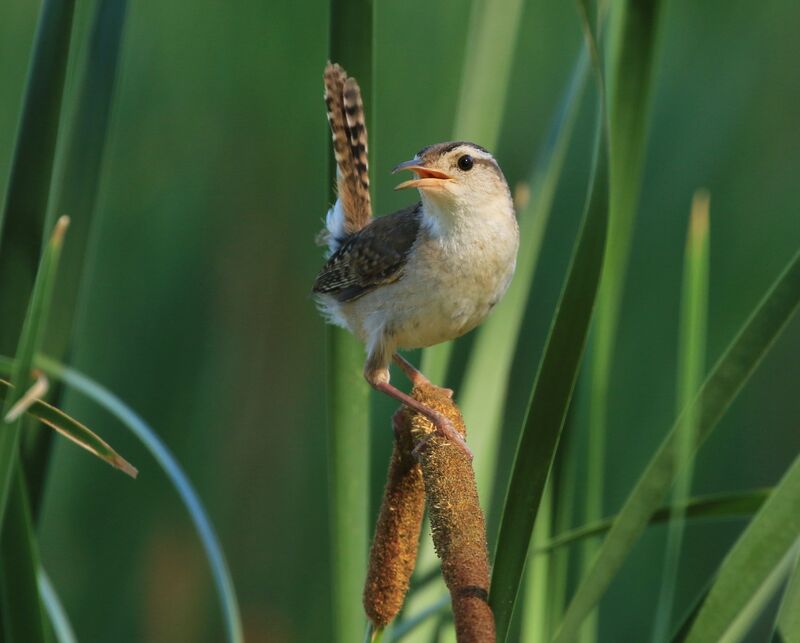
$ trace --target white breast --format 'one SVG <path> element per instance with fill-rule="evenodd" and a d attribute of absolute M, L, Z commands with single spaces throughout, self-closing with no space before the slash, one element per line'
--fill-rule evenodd
<path fill-rule="evenodd" d="M 490 204 L 480 213 L 473 212 L 453 226 L 442 226 L 439 217 L 425 213 L 420 236 L 403 271 L 403 277 L 394 283 L 382 286 L 353 302 L 338 305 L 333 317 L 360 337 L 370 351 L 381 343 L 389 354 L 398 348 L 409 349 L 429 346 L 458 337 L 478 325 L 502 296 L 507 288 L 514 271 L 519 239 L 516 220 L 509 202 L 501 204 Z"/>

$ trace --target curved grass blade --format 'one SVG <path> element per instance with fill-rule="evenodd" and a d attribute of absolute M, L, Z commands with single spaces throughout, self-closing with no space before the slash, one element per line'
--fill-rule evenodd
<path fill-rule="evenodd" d="M 40 565 L 37 576 L 37 581 L 38 589 L 42 604 L 46 611 L 50 623 L 56 638 L 57 643 L 77 643 L 77 639 L 66 612 L 45 570 Z"/>
<path fill-rule="evenodd" d="M 466 42 L 470 44 L 465 50 L 458 101 L 454 122 L 453 140 L 472 140 L 491 150 L 496 149 L 508 92 L 508 86 L 519 29 L 521 13 L 524 6 L 523 0 L 475 0 L 472 5 Z M 421 371 L 434 383 L 445 385 L 453 344 L 452 340 L 426 349 L 422 353 Z"/>
<path fill-rule="evenodd" d="M 340 643 L 348 643 L 362 639 L 365 621 L 361 599 L 366 572 L 370 533 L 369 516 L 369 464 L 370 444 L 369 389 L 363 378 L 364 350 L 357 340 L 344 330 L 328 325 L 326 335 L 326 396 L 329 442 L 329 461 L 332 596 L 331 601 L 333 629 L 331 640 Z M 371 0 L 330 0 L 330 59 L 340 64 L 358 81 L 361 88 L 369 130 L 374 134 L 372 106 L 373 66 L 373 4 Z M 330 154 L 330 186 L 334 185 L 335 165 Z M 375 159 L 375 140 L 372 136 L 370 152 Z"/>
<path fill-rule="evenodd" d="M 480 328 L 470 352 L 459 395 L 461 409 L 468 426 L 477 427 L 471 436 L 471 445 L 477 456 L 475 463 L 476 479 L 481 497 L 487 499 L 492 497 L 492 486 L 496 481 L 496 456 L 503 411 L 506 401 L 511 368 L 528 298 L 534 278 L 541 246 L 572 134 L 579 113 L 588 73 L 588 56 L 584 48 L 580 54 L 550 128 L 546 143 L 532 169 L 529 182 L 530 192 L 527 205 L 520 210 L 518 215 L 521 242 L 515 275 L 507 292 L 492 314 Z"/>
<path fill-rule="evenodd" d="M 709 245 L 708 234 L 709 196 L 705 190 L 696 191 L 693 199 L 684 262 L 684 277 L 682 291 L 680 334 L 678 357 L 677 412 L 689 405 L 700 386 L 705 368 L 706 336 L 708 296 L 708 279 Z M 656 643 L 668 641 L 684 528 L 684 506 L 690 498 L 694 461 L 694 445 L 698 413 L 688 414 L 678 430 L 678 450 L 676 482 L 673 495 L 673 514 L 669 523 L 663 575 L 656 613 L 653 638 Z"/>
<path fill-rule="evenodd" d="M 783 639 L 788 642 L 800 641 L 800 556 L 799 554 L 793 572 L 784 595 L 782 603 L 777 620 L 778 630 Z"/>
<path fill-rule="evenodd" d="M 442 613 L 447 610 L 451 603 L 451 599 L 449 594 L 444 596 L 414 616 L 403 620 L 394 625 L 386 639 L 386 643 L 394 643 L 403 639 L 410 634 L 419 626 L 428 620 Z"/>
<path fill-rule="evenodd" d="M 62 217 L 57 224 L 42 257 L 18 344 L 17 355 L 11 374 L 12 391 L 5 399 L 0 416 L 0 487 L 0 526 L 2 525 L 5 506 L 17 457 L 22 418 L 18 418 L 12 422 L 7 421 L 8 413 L 25 393 L 31 381 L 31 373 L 34 355 L 41 343 L 53 291 L 64 234 L 69 221 L 67 217 Z"/>
<path fill-rule="evenodd" d="M 48 211 L 48 221 L 61 213 L 69 213 L 71 219 L 70 240 L 62 255 L 58 290 L 55 294 L 51 320 L 42 351 L 60 360 L 66 353 L 72 334 L 96 201 L 115 86 L 128 0 L 98 0 L 89 38 L 87 59 L 78 90 L 75 112 L 66 137 L 65 153 L 57 161 L 54 176 L 54 192 Z"/>
<path fill-rule="evenodd" d="M 543 490 L 553 462 L 571 398 L 585 344 L 603 262 L 608 211 L 607 145 L 603 85 L 598 52 L 590 31 L 584 28 L 597 80 L 599 111 L 593 170 L 584 218 L 532 392 L 519 442 L 505 501 L 497 544 L 490 594 L 490 603 L 495 614 L 498 642 L 506 639 Z"/>
<path fill-rule="evenodd" d="M 799 250 L 759 304 L 731 344 L 715 365 L 689 409 L 684 410 L 640 477 L 614 522 L 589 571 L 580 584 L 568 608 L 555 640 L 560 643 L 573 640 L 583 620 L 595 606 L 616 574 L 670 487 L 675 474 L 677 451 L 677 429 L 686 413 L 700 412 L 695 449 L 707 438 L 800 304 L 800 252 Z"/>
<path fill-rule="evenodd" d="M 226 638 L 229 643 L 240 643 L 244 641 L 240 614 L 234 586 L 226 560 L 213 527 L 193 486 L 171 452 L 147 423 L 114 394 L 98 383 L 77 371 L 40 355 L 35 364 L 52 377 L 62 381 L 96 403 L 114 416 L 144 444 L 164 471 L 177 491 L 192 520 L 203 545 L 209 563 L 221 606 L 226 630 Z"/>
<path fill-rule="evenodd" d="M 7 516 L 0 541 L 0 598 L 2 606 L 3 626 L 8 643 L 44 643 L 46 639 L 44 616 L 39 598 L 36 576 L 38 565 L 38 555 L 31 514 L 21 467 L 16 465 L 8 499 Z"/>
<path fill-rule="evenodd" d="M 25 412 L 89 452 L 135 479 L 139 471 L 117 453 L 103 440 L 84 425 L 57 408 L 37 398 L 28 408 Z M 7 381 L 0 379 L 0 402 L 4 401 L 13 391 L 13 386 Z"/>
<path fill-rule="evenodd" d="M 643 170 L 650 100 L 652 89 L 662 0 L 628 0 L 612 3 L 611 16 L 609 90 L 609 131 L 610 203 L 607 250 L 598 297 L 596 317 L 588 360 L 588 446 L 584 521 L 589 522 L 600 519 L 603 514 L 603 499 L 607 409 L 610 375 L 620 306 Z M 583 554 L 585 568 L 596 550 L 596 543 L 588 542 Z"/>
<path fill-rule="evenodd" d="M 22 115 L 14 153 L 4 207 L 0 212 L 0 257 L 7 262 L 8 248 L 21 248 L 30 253 L 31 265 L 36 266 L 39 248 L 29 240 L 43 238 L 43 227 L 52 171 L 69 49 L 75 1 L 71 0 L 45 0 L 38 20 L 33 56 L 26 85 Z M 5 273 L 6 264 L 0 262 L 0 274 Z M 10 314 L 4 306 L 4 316 Z"/>
<path fill-rule="evenodd" d="M 686 643 L 700 643 L 708 641 L 737 641 L 747 632 L 764 601 L 773 595 L 782 580 L 792 568 L 800 541 L 800 456 L 798 456 L 777 485 L 773 492 L 731 549 L 720 566 L 716 579 L 689 632 Z"/>
<path fill-rule="evenodd" d="M 41 352 L 63 360 L 71 345 L 80 298 L 86 259 L 101 174 L 127 6 L 127 0 L 99 0 L 94 6 L 94 14 L 87 48 L 88 52 L 77 90 L 76 105 L 64 137 L 65 144 L 55 163 L 52 194 L 48 207 L 46 230 L 59 213 L 69 213 L 71 218 L 70 243 L 64 248 L 59 275 L 59 288 L 55 293 L 47 332 Z M 54 436 L 51 431 L 26 431 L 23 453 L 34 517 L 42 505 L 47 467 Z M 61 391 L 56 387 L 50 398 L 57 406 L 61 405 Z"/>
<path fill-rule="evenodd" d="M 731 494 L 716 494 L 694 498 L 679 509 L 686 518 L 697 519 L 716 519 L 745 517 L 750 516 L 761 508 L 771 492 L 770 488 Z M 571 530 L 552 539 L 549 543 L 534 551 L 535 554 L 544 554 L 581 541 L 588 538 L 606 533 L 612 526 L 616 517 L 613 517 Z M 655 511 L 648 521 L 649 526 L 670 521 L 675 510 L 675 506 L 665 506 Z"/>
<path fill-rule="evenodd" d="M 670 640 L 673 643 L 684 643 L 687 635 L 695 620 L 699 611 L 708 595 L 713 579 L 709 579 L 705 584 L 702 590 L 695 596 L 691 605 L 685 612 L 683 616 L 679 621 Z"/>

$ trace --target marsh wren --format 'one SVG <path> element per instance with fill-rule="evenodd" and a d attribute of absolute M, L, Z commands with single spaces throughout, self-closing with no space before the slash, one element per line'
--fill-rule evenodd
<path fill-rule="evenodd" d="M 509 187 L 494 157 L 481 146 L 464 141 L 435 144 L 420 150 L 413 159 L 397 165 L 392 172 L 411 171 L 417 176 L 398 185 L 395 189 L 417 188 L 421 201 L 396 212 L 373 219 L 370 205 L 367 154 L 367 134 L 359 85 L 337 65 L 328 65 L 325 72 L 325 96 L 337 164 L 338 199 L 327 215 L 324 236 L 329 249 L 329 258 L 314 282 L 313 290 L 320 309 L 330 322 L 348 329 L 365 344 L 367 353 L 364 375 L 369 384 L 429 418 L 441 433 L 470 452 L 448 419 L 391 385 L 389 363 L 394 359 L 414 382 L 425 377 L 397 354 L 397 350 L 427 347 L 459 337 L 480 324 L 507 289 L 514 271 L 519 241 L 519 231 Z"/>

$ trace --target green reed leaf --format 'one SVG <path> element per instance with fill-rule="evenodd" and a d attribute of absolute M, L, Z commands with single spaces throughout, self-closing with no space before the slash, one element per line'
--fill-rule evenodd
<path fill-rule="evenodd" d="M 800 303 L 800 252 L 797 252 L 765 296 L 706 378 L 700 391 L 689 408 L 685 408 L 653 457 L 626 500 L 588 573 L 580 583 L 564 617 L 555 641 L 561 643 L 573 640 L 583 620 L 595 606 L 622 565 L 673 481 L 677 462 L 677 431 L 687 413 L 700 412 L 695 448 L 699 446 L 710 434 L 794 313 Z"/>
<path fill-rule="evenodd" d="M 770 496 L 723 560 L 711 589 L 688 634 L 686 643 L 703 643 L 709 641 L 738 641 L 746 634 L 763 605 L 775 592 L 784 578 L 793 568 L 800 542 L 800 456 L 798 456 L 774 489 Z"/>
<path fill-rule="evenodd" d="M 599 56 L 590 32 L 585 31 L 598 83 L 598 125 L 592 176 L 582 225 L 533 388 L 518 446 L 505 501 L 496 551 L 490 595 L 490 601 L 496 620 L 498 642 L 506 639 L 524 568 L 536 516 L 546 481 L 552 466 L 574 387 L 585 344 L 603 262 L 608 211 L 608 188 L 606 126 Z"/>

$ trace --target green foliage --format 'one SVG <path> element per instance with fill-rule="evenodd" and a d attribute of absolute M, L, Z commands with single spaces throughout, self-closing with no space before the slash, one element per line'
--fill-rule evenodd
<path fill-rule="evenodd" d="M 368 538 L 372 531 L 369 524 L 369 490 L 368 479 L 370 434 L 369 415 L 369 389 L 362 376 L 365 354 L 359 342 L 343 329 L 327 328 L 326 387 L 329 460 L 331 535 L 333 640 L 341 643 L 359 640 L 364 629 L 364 620 L 361 596 L 367 565 Z M 368 119 L 372 119 L 373 53 L 373 10 L 371 0 L 333 0 L 330 4 L 330 60 L 339 63 L 359 82 Z M 330 153 L 328 185 L 334 185 L 335 166 Z M 371 153 L 374 153 L 374 135 L 370 141 Z M 354 476 L 353 471 L 362 471 L 364 476 Z"/>
<path fill-rule="evenodd" d="M 31 403 L 26 410 L 28 414 L 83 448 L 94 455 L 135 478 L 137 474 L 137 470 L 112 449 L 108 444 L 84 425 L 60 410 L 45 402 L 37 399 Z M 4 380 L 0 380 L 0 401 L 4 401 L 14 393 L 14 387 Z"/>
<path fill-rule="evenodd" d="M 0 544 L 0 602 L 3 612 L 4 639 L 14 643 L 45 643 L 46 639 L 43 613 L 39 598 L 37 579 L 38 557 L 36 550 L 36 541 L 22 469 L 18 465 L 15 469 L 8 500 L 2 540 Z"/>
<path fill-rule="evenodd" d="M 611 20 L 608 106 L 609 124 L 610 205 L 606 259 L 604 264 L 589 358 L 588 427 L 585 520 L 592 521 L 603 515 L 603 496 L 606 461 L 607 422 L 612 363 L 622 295 L 644 164 L 649 110 L 657 48 L 661 0 L 621 0 L 611 4 Z M 596 551 L 596 544 L 589 540 L 583 555 L 585 568 Z"/>
<path fill-rule="evenodd" d="M 24 321 L 17 351 L 17 355 L 11 375 L 10 392 L 5 398 L 2 408 L 2 421 L 0 427 L 5 428 L 0 434 L 0 525 L 4 524 L 2 520 L 18 453 L 19 436 L 23 420 L 21 416 L 10 419 L 10 412 L 15 405 L 24 395 L 30 383 L 34 355 L 41 344 L 52 296 L 63 239 L 68 220 L 64 217 L 59 222 L 43 256 L 34 285 L 29 308 Z"/>
<path fill-rule="evenodd" d="M 600 598 L 625 559 L 672 482 L 677 464 L 678 431 L 688 414 L 699 413 L 695 449 L 707 438 L 787 323 L 800 304 L 800 252 L 798 252 L 767 294 L 705 380 L 699 392 L 690 405 L 684 408 L 681 414 L 634 487 L 617 517 L 590 570 L 577 589 L 561 625 L 556 641 L 566 641 L 572 638 L 583 620 Z"/>
<path fill-rule="evenodd" d="M 709 230 L 708 193 L 697 192 L 693 201 L 685 251 L 681 309 L 677 394 L 677 414 L 683 407 L 688 407 L 702 382 L 705 366 L 706 334 L 708 296 Z M 678 431 L 678 453 L 676 481 L 673 497 L 674 515 L 669 527 L 664 573 L 656 616 L 654 637 L 656 641 L 663 641 L 667 638 L 674 597 L 684 527 L 683 523 L 685 515 L 682 508 L 690 499 L 694 460 L 693 455 L 698 416 L 697 408 L 694 413 L 686 415 Z"/>
<path fill-rule="evenodd" d="M 775 488 L 768 499 L 727 555 L 718 572 L 716 579 L 693 624 L 687 638 L 687 643 L 701 643 L 707 641 L 737 641 L 742 639 L 765 604 L 783 582 L 792 568 L 800 549 L 800 457 L 798 457 Z"/>
<path fill-rule="evenodd" d="M 606 126 L 599 62 L 595 50 L 593 55 L 599 90 L 598 130 L 593 172 L 584 217 L 572 260 L 533 388 L 509 483 L 495 555 L 490 600 L 495 615 L 499 641 L 506 640 L 540 501 L 556 452 L 577 376 L 594 304 L 599 275 L 602 270 L 608 210 L 608 188 Z"/>
<path fill-rule="evenodd" d="M 798 247 L 796 171 L 800 164 L 800 91 L 791 62 L 800 56 L 800 5 L 784 0 L 766 5 L 618 0 L 585 9 L 603 48 L 608 79 L 610 203 L 607 256 L 585 358 L 574 369 L 575 343 L 557 352 L 546 340 L 573 258 L 593 155 L 591 110 L 578 98 L 588 67 L 579 70 L 580 26 L 573 4 L 508 1 L 236 3 L 197 0 L 190 15 L 179 4 L 94 0 L 71 2 L 7 0 L 0 19 L 0 191 L 7 205 L 0 242 L 0 354 L 15 355 L 48 228 L 64 213 L 73 218 L 38 366 L 48 377 L 55 410 L 35 401 L 27 410 L 80 419 L 143 469 L 135 484 L 56 438 L 51 458 L 35 436 L 55 435 L 28 420 L 22 431 L 31 520 L 11 517 L 15 572 L 27 589 L 6 628 L 30 628 L 23 641 L 49 635 L 32 583 L 40 555 L 81 640 L 250 640 L 314 641 L 365 636 L 359 597 L 377 479 L 384 473 L 394 404 L 370 395 L 361 375 L 363 348 L 344 334 L 329 343 L 307 290 L 322 259 L 313 239 L 332 194 L 320 77 L 326 59 L 340 61 L 365 87 L 376 214 L 410 203 L 411 194 L 389 192 L 388 169 L 424 145 L 454 137 L 476 139 L 495 153 L 513 189 L 527 184 L 531 197 L 519 213 L 524 241 L 511 291 L 474 336 L 423 353 L 428 376 L 451 385 L 466 416 L 493 540 L 523 421 L 535 433 L 564 421 L 559 447 L 531 440 L 537 468 L 526 506 L 541 505 L 532 541 L 520 530 L 513 555 L 525 573 L 506 640 L 543 643 L 577 630 L 596 609 L 600 616 L 586 631 L 599 641 L 647 640 L 660 608 L 662 633 L 701 627 L 766 641 L 774 625 L 784 641 L 797 639 L 798 574 L 786 534 L 766 530 L 766 491 L 748 491 L 780 482 L 797 456 L 797 316 L 771 352 L 766 349 L 789 314 L 787 297 L 773 293 L 729 350 L 726 346 Z M 714 194 L 715 210 L 707 300 L 706 351 L 677 347 L 700 326 L 680 316 L 691 290 L 681 285 L 686 203 L 699 184 Z M 422 534 L 421 583 L 384 639 L 428 643 L 453 636 L 427 532 Z M 675 418 L 675 379 L 688 383 L 688 353 L 718 363 L 684 420 L 698 410 L 697 443 L 714 430 L 707 448 L 688 454 L 679 444 L 687 423 Z M 579 385 L 565 418 L 557 417 L 565 399 L 541 393 L 526 420 L 532 382 L 559 367 L 549 384 L 566 383 L 578 369 Z M 579 548 L 591 538 L 604 543 L 591 570 L 579 562 Z M 19 392 L 28 404 L 45 383 L 27 371 Z M 657 595 L 662 577 L 673 584 L 673 605 Z M 642 476 L 668 426 L 674 430 Z M 34 31 L 40 8 L 51 26 Z M 672 530 L 669 560 L 664 562 L 664 535 Z M 341 418 L 335 434 L 325 416 Z M 172 479 L 179 495 L 163 491 Z M 612 18 L 602 30 L 604 5 Z"/>

